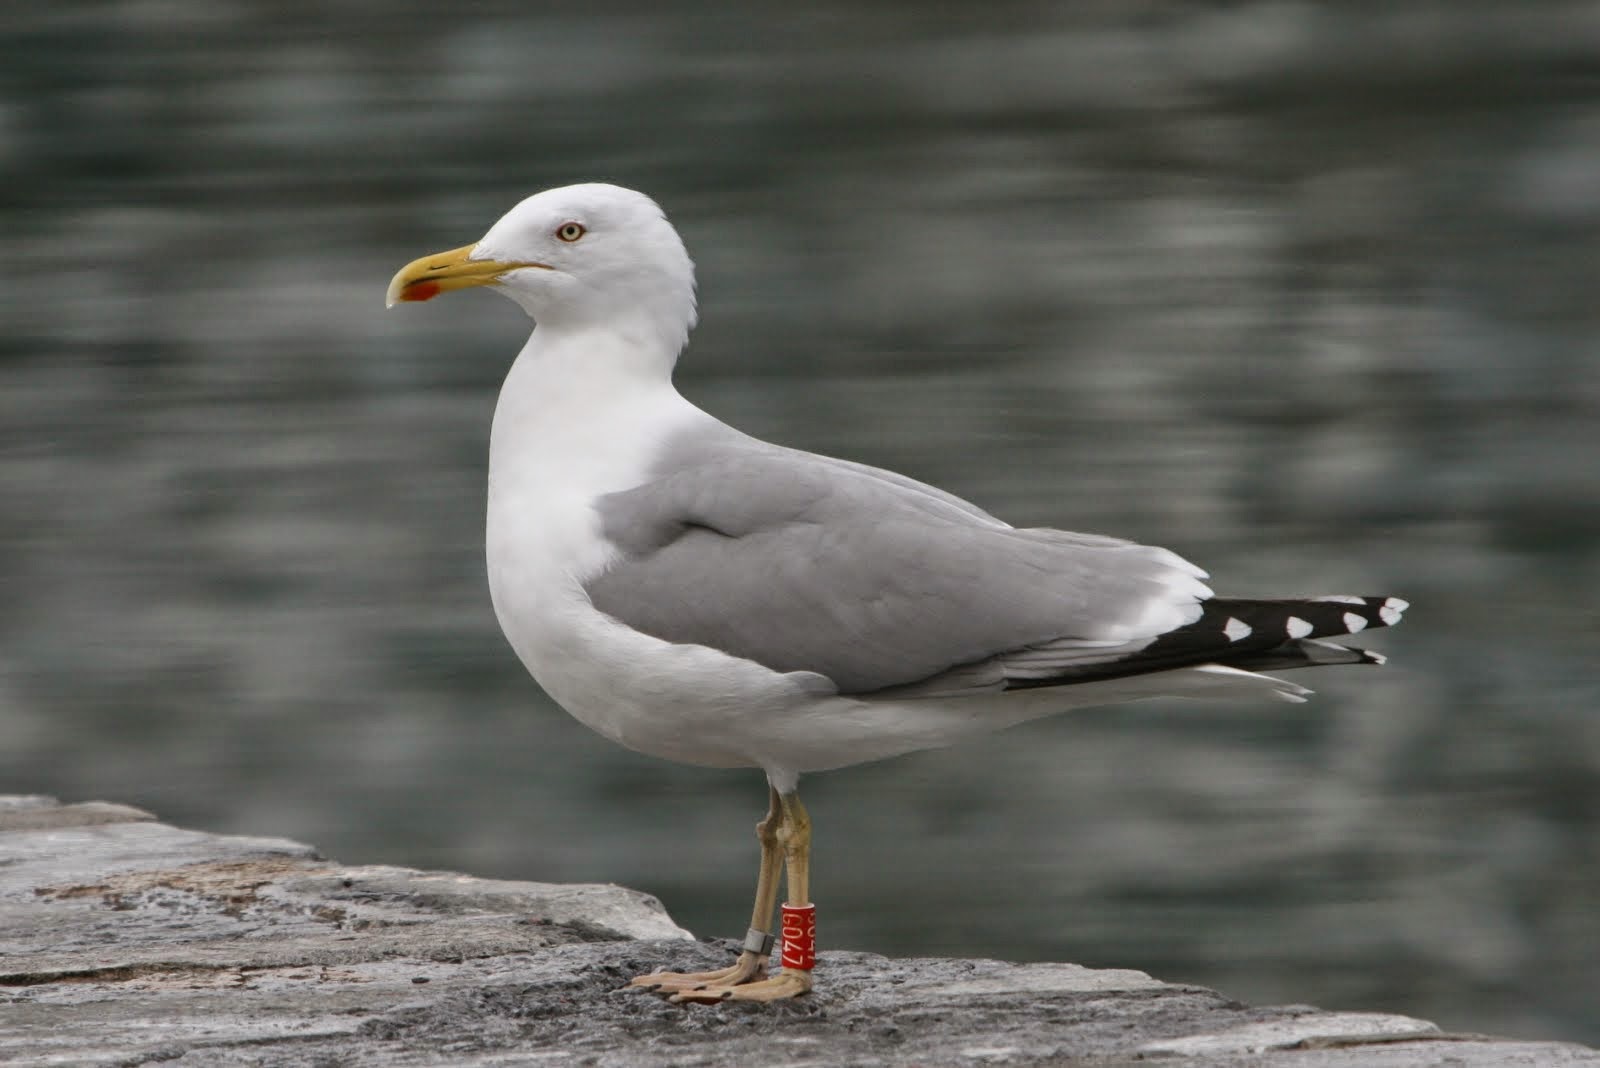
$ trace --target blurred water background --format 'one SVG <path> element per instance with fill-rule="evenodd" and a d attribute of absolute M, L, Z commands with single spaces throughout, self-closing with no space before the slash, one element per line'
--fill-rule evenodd
<path fill-rule="evenodd" d="M 0 373 L 0 790 L 135 802 L 181 824 L 310 840 L 341 860 L 444 867 L 509 878 L 616 881 L 653 891 L 697 933 L 739 935 L 753 884 L 760 776 L 674 767 L 612 747 L 547 703 L 500 638 L 485 589 L 481 547 L 486 438 L 497 385 L 527 328 L 515 306 L 480 292 L 384 313 L 387 278 L 413 256 L 470 242 L 520 197 L 545 186 L 605 178 L 652 192 L 671 213 L 699 263 L 703 319 L 678 378 L 690 398 L 753 434 L 896 468 L 954 489 L 1019 524 L 1052 524 L 1155 541 L 1203 563 L 1229 594 L 1399 593 L 1415 603 L 1405 628 L 1371 636 L 1391 667 L 1297 674 L 1320 693 L 1305 707 L 1157 703 L 1076 714 L 963 747 L 809 779 L 825 944 L 900 954 L 965 954 L 1143 968 L 1249 999 L 1414 1012 L 1453 1028 L 1600 1040 L 1600 5 L 1528 1 L 1176 3 L 585 4 L 142 0 L 8 5 L 0 16 L 0 248 L 7 263 Z"/>

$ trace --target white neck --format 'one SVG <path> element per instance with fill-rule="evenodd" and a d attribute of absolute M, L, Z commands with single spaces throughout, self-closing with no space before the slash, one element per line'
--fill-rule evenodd
<path fill-rule="evenodd" d="M 490 498 L 498 493 L 545 498 L 555 508 L 557 498 L 581 498 L 584 506 L 596 495 L 632 487 L 643 481 L 664 437 L 695 419 L 710 419 L 678 394 L 670 379 L 677 352 L 626 330 L 567 330 L 540 325 L 520 353 L 504 381 L 495 414 L 490 447 Z"/>
<path fill-rule="evenodd" d="M 649 352 L 662 359 L 669 374 L 696 321 L 692 276 L 680 287 L 663 287 L 657 284 L 641 285 L 628 289 L 617 285 L 600 292 L 575 281 L 552 292 L 505 286 L 501 292 L 519 305 L 539 325 L 536 336 L 544 347 L 559 348 L 556 337 L 571 338 L 582 336 L 604 340 L 613 338 L 641 352 Z"/>

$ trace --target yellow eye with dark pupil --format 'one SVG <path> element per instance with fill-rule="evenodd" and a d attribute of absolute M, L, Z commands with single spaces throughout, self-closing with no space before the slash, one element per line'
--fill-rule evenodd
<path fill-rule="evenodd" d="M 567 222 L 558 228 L 555 235 L 564 242 L 575 242 L 585 234 L 586 230 L 581 224 L 574 222 Z"/>

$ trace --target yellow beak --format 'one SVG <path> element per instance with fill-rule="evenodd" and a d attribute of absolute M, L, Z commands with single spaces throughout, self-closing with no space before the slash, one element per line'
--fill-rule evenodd
<path fill-rule="evenodd" d="M 494 284 L 506 273 L 523 268 L 552 269 L 547 265 L 534 262 L 513 262 L 469 259 L 475 244 L 419 258 L 406 265 L 391 279 L 386 296 L 386 308 L 404 301 L 425 301 L 445 291 Z"/>

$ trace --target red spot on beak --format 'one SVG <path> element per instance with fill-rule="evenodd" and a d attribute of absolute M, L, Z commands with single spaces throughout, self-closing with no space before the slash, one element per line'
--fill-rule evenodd
<path fill-rule="evenodd" d="M 442 290 L 438 283 L 424 281 L 407 286 L 402 292 L 400 299 L 404 301 L 426 301 L 437 295 Z"/>

